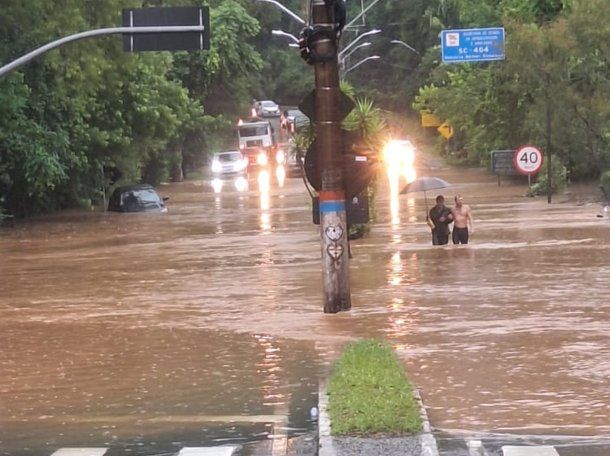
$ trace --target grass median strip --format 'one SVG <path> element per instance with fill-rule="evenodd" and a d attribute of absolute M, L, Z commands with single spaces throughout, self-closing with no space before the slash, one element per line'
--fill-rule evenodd
<path fill-rule="evenodd" d="M 376 340 L 362 340 L 349 345 L 335 366 L 328 385 L 329 403 L 328 409 L 331 422 L 331 434 L 336 435 L 366 435 L 379 434 L 402 435 L 420 432 L 423 427 L 417 403 L 414 398 L 412 387 L 405 374 L 402 365 L 389 345 Z"/>

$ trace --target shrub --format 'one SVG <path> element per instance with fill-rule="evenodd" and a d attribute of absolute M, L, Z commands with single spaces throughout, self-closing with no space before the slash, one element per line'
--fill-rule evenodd
<path fill-rule="evenodd" d="M 554 194 L 565 187 L 567 183 L 567 169 L 558 158 L 553 158 L 552 163 L 552 172 L 551 193 Z M 528 190 L 528 196 L 547 195 L 548 185 L 548 161 L 545 161 L 538 175 L 537 182 Z"/>

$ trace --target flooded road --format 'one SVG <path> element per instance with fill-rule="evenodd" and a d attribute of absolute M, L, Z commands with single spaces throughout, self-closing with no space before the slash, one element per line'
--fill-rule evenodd
<path fill-rule="evenodd" d="M 368 236 L 352 243 L 352 311 L 324 316 L 321 298 L 321 269 L 317 227 L 311 224 L 311 206 L 302 182 L 272 170 L 244 181 L 196 181 L 160 187 L 159 194 L 170 196 L 168 214 L 124 214 L 93 212 L 71 212 L 19 222 L 0 231 L 0 455 L 45 455 L 62 446 L 114 446 L 129 449 L 129 454 L 157 454 L 185 446 L 268 439 L 280 431 L 290 435 L 310 429 L 309 408 L 317 403 L 318 377 L 327 375 L 328 364 L 348 341 L 361 337 L 387 338 L 396 348 L 415 384 L 421 389 L 433 426 L 442 430 L 610 436 L 610 220 L 595 218 L 600 207 L 524 198 L 524 185 L 497 186 L 495 178 L 480 170 L 422 169 L 418 174 L 434 174 L 456 184 L 442 193 L 448 197 L 459 191 L 473 210 L 476 231 L 469 246 L 432 247 L 425 217 L 424 195 L 393 196 L 387 181 L 380 177 L 375 219 Z"/>

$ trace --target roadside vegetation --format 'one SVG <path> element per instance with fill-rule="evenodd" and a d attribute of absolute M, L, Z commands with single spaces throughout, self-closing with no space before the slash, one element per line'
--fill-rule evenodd
<path fill-rule="evenodd" d="M 403 367 L 391 348 L 387 344 L 374 340 L 362 340 L 349 345 L 335 366 L 328 385 L 329 403 L 329 413 L 331 421 L 331 431 L 333 435 L 362 435 L 383 434 L 396 435 L 413 434 L 421 431 L 422 425 L 417 403 L 413 395 L 413 390 L 404 372 Z"/>
<path fill-rule="evenodd" d="M 45 55 L 0 80 L 0 205 L 7 213 L 20 216 L 77 206 L 86 207 L 102 200 L 104 188 L 125 183 L 147 182 L 153 184 L 169 180 L 181 180 L 184 172 L 201 164 L 207 153 L 223 144 L 233 133 L 237 114 L 247 109 L 253 88 L 257 83 L 262 64 L 260 55 L 249 41 L 260 32 L 259 24 L 238 0 L 214 0 L 209 2 L 211 9 L 211 50 L 198 53 L 123 53 L 121 38 L 111 37 L 75 42 Z M 163 2 L 130 0 L 107 0 L 103 2 L 73 0 L 41 2 L 36 0 L 4 0 L 0 14 L 0 62 L 4 64 L 44 44 L 73 33 L 121 24 L 121 8 L 155 6 Z M 202 4 L 202 1 L 171 1 L 162 5 Z"/>

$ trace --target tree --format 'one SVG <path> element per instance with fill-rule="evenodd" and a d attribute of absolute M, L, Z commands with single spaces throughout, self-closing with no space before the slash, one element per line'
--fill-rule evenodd
<path fill-rule="evenodd" d="M 567 167 L 571 178 L 595 177 L 608 165 L 608 127 L 610 120 L 606 103 L 599 101 L 608 98 L 608 45 L 610 30 L 604 25 L 605 19 L 600 13 L 603 0 L 583 0 L 571 8 L 564 8 L 549 21 L 542 24 L 515 19 L 514 10 L 508 10 L 504 21 L 508 36 L 506 61 L 493 63 L 441 66 L 431 72 L 428 85 L 421 88 L 414 104 L 415 109 L 429 109 L 452 124 L 457 132 L 457 140 L 467 160 L 474 162 L 486 162 L 489 151 L 495 148 L 515 148 L 527 142 L 545 146 L 551 140 L 553 152 Z M 541 10 L 533 9 L 532 20 L 556 10 L 549 9 L 554 3 L 537 2 Z M 547 113 L 550 113 L 550 131 L 547 127 Z"/>

